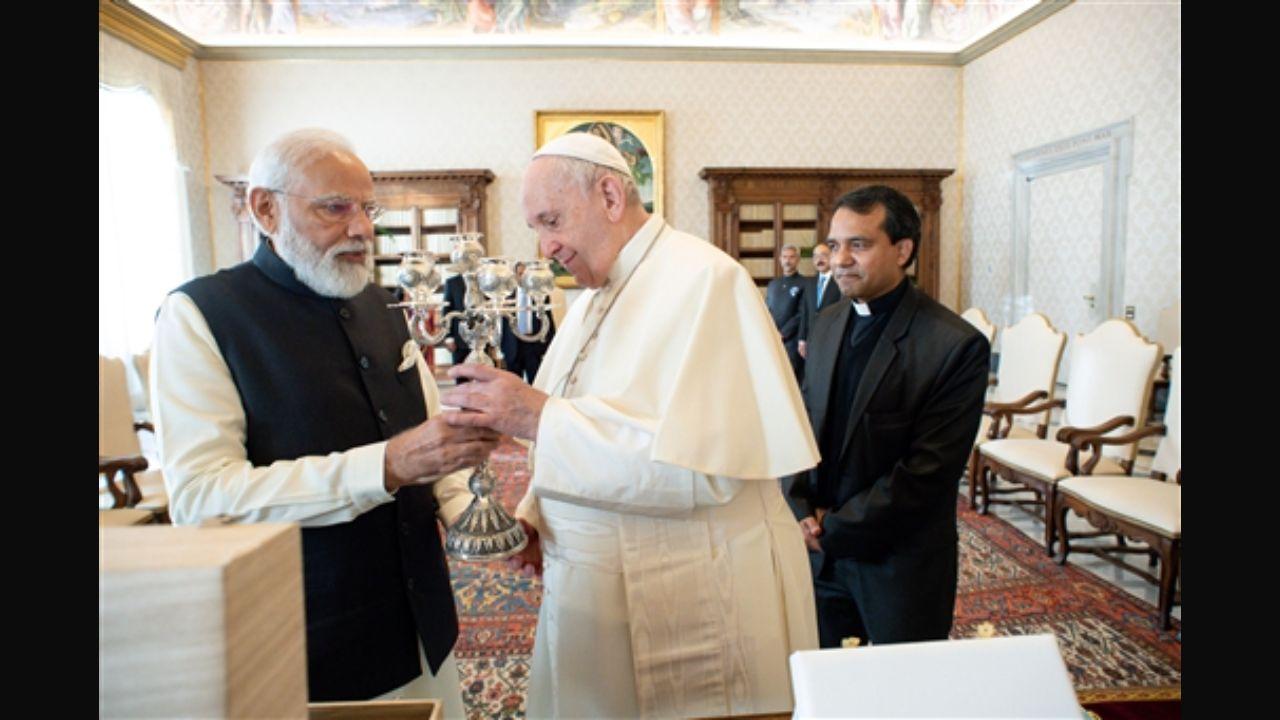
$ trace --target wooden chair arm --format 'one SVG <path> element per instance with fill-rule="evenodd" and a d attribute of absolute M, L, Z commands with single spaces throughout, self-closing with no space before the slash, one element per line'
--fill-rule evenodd
<path fill-rule="evenodd" d="M 1117 416 L 1097 426 L 1086 428 L 1081 428 L 1069 426 L 1065 426 L 1059 429 L 1056 438 L 1059 442 L 1070 443 L 1072 438 L 1080 434 L 1097 435 L 1104 434 L 1125 425 L 1134 425 L 1134 420 L 1132 416 Z"/>
<path fill-rule="evenodd" d="M 1122 435 L 1112 436 L 1088 433 L 1081 433 L 1073 435 L 1069 442 L 1073 446 L 1083 450 L 1086 445 L 1093 445 L 1098 448 L 1104 445 L 1125 445 L 1153 435 L 1163 435 L 1167 431 L 1165 426 L 1157 423 L 1143 427 Z"/>
<path fill-rule="evenodd" d="M 128 507 L 133 507 L 143 498 L 133 474 L 147 470 L 148 461 L 143 456 L 99 456 L 99 467 L 100 477 L 106 477 L 107 487 L 113 499 L 113 508 Z M 116 485 L 116 477 L 119 473 L 123 478 L 124 490 Z"/>
<path fill-rule="evenodd" d="M 1098 434 L 1076 434 L 1070 439 L 1071 448 L 1068 452 L 1067 469 L 1075 475 L 1091 475 L 1102 458 L 1102 445 L 1126 445 L 1152 435 L 1163 435 L 1166 431 L 1165 425 L 1152 424 L 1123 435 L 1109 436 Z M 1084 449 L 1092 453 L 1090 459 L 1082 468 L 1078 464 L 1078 455 Z M 1127 473 L 1132 471 L 1131 465 L 1123 463 Z"/>
<path fill-rule="evenodd" d="M 1044 390 L 1036 390 L 1019 399 L 1007 402 L 989 402 L 984 405 L 983 413 L 992 414 L 998 411 L 1008 409 L 1017 409 L 1026 406 L 1033 401 L 1047 397 L 1048 393 Z"/>
<path fill-rule="evenodd" d="M 1103 442 L 1103 434 L 1122 426 L 1134 424 L 1131 416 L 1118 416 L 1100 425 L 1090 428 L 1077 428 L 1068 426 L 1060 429 L 1057 435 L 1058 441 L 1070 444 L 1064 466 L 1073 475 L 1090 475 L 1102 457 L 1101 447 L 1104 444 L 1129 444 L 1125 442 Z M 1092 448 L 1090 460 L 1082 469 L 1079 464 L 1079 453 L 1086 448 Z M 1132 464 L 1123 460 L 1121 464 L 1128 475 L 1132 470 Z M 1075 441 L 1082 438 L 1080 444 Z"/>
<path fill-rule="evenodd" d="M 1045 412 L 1053 408 L 1065 406 L 1065 399 L 1056 399 L 1036 405 L 1019 407 L 1015 404 L 1027 399 L 1023 398 L 1012 403 L 994 403 L 990 414 L 993 418 L 988 436 L 991 439 L 1005 438 L 1012 428 L 1012 415 L 1035 414 Z M 1035 391 L 1027 396 L 1041 393 L 1047 397 L 1047 391 Z M 1004 429 L 1000 430 L 1002 419 L 1004 423 Z"/>

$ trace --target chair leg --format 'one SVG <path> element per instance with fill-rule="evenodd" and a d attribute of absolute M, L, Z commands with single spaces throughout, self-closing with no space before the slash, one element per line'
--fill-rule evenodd
<path fill-rule="evenodd" d="M 1043 493 L 1045 513 L 1045 531 L 1044 535 L 1046 556 L 1053 557 L 1056 524 L 1055 521 L 1055 495 L 1054 488 L 1051 486 Z M 1065 533 L 1065 518 L 1063 518 L 1063 530 Z"/>
<path fill-rule="evenodd" d="M 1057 511 L 1057 516 L 1055 522 L 1056 527 L 1060 544 L 1060 551 L 1057 558 L 1057 564 L 1061 566 L 1067 564 L 1067 558 L 1070 552 L 1069 539 L 1069 534 L 1067 530 L 1067 515 L 1070 510 L 1064 503 Z"/>
<path fill-rule="evenodd" d="M 1161 630 L 1169 630 L 1171 626 L 1171 612 L 1173 603 L 1175 587 L 1175 581 L 1179 574 L 1180 558 L 1180 541 L 1163 540 L 1159 543 L 1161 560 L 1159 611 L 1159 626 Z"/>
<path fill-rule="evenodd" d="M 970 510 L 975 510 L 977 506 L 976 499 L 977 496 L 976 491 L 978 473 L 979 457 L 978 446 L 975 445 L 971 451 L 968 466 L 968 497 Z"/>
<path fill-rule="evenodd" d="M 989 514 L 990 488 L 994 483 L 994 471 L 987 463 L 985 458 L 980 456 L 978 464 L 978 481 L 980 484 L 981 504 L 979 510 L 980 515 L 985 515 Z"/>

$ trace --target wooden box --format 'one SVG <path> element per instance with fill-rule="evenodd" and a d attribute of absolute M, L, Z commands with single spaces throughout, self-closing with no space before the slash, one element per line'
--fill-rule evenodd
<path fill-rule="evenodd" d="M 99 599 L 99 717 L 308 717 L 301 542 L 300 528 L 287 523 L 201 528 L 164 526 L 100 528 Z"/>

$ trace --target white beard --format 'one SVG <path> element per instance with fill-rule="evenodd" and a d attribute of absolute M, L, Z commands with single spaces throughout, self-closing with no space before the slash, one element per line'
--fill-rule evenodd
<path fill-rule="evenodd" d="M 295 233 L 286 217 L 282 217 L 280 229 L 273 241 L 278 254 L 293 270 L 298 280 L 319 295 L 347 299 L 359 294 L 370 281 L 373 267 L 373 242 L 354 239 L 337 243 L 322 253 L 314 244 Z M 335 257 L 341 253 L 365 251 L 365 263 L 358 265 L 340 260 Z"/>

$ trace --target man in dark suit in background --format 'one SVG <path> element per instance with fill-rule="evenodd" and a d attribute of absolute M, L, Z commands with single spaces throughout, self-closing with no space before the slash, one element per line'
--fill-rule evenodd
<path fill-rule="evenodd" d="M 459 273 L 452 276 L 446 281 L 444 295 L 445 304 L 441 310 L 441 316 L 450 312 L 461 312 L 466 310 L 465 300 L 466 286 L 463 275 Z M 445 343 L 446 348 L 451 352 L 453 364 L 462 364 L 470 352 L 470 347 L 463 339 L 460 333 L 461 320 L 455 319 L 450 322 L 449 330 Z"/>
<path fill-rule="evenodd" d="M 798 273 L 799 251 L 795 245 L 786 245 L 781 249 L 778 260 L 784 274 L 769 281 L 766 292 L 766 303 L 771 316 L 778 331 L 798 382 L 803 378 L 804 361 L 798 350 L 804 290 L 807 279 Z"/>
<path fill-rule="evenodd" d="M 798 349 L 800 356 L 807 359 L 807 342 L 818 312 L 835 303 L 842 297 L 839 288 L 833 281 L 830 265 L 831 250 L 824 244 L 818 244 L 813 249 L 812 257 L 816 275 L 809 280 L 804 292 L 806 298 L 802 305 L 800 336 L 798 343 Z"/>
<path fill-rule="evenodd" d="M 821 647 L 839 647 L 843 638 L 855 636 L 877 644 L 946 639 L 952 626 L 957 580 L 956 502 L 958 482 L 978 427 L 988 376 L 989 344 L 968 322 L 915 288 L 905 274 L 920 243 L 920 220 L 910 201 L 895 189 L 872 185 L 839 198 L 826 243 L 832 252 L 833 275 L 845 300 L 818 314 L 810 336 L 804 394 L 823 461 L 814 469 L 789 478 L 787 493 L 811 554 Z"/>
<path fill-rule="evenodd" d="M 549 307 L 545 316 L 549 325 L 547 333 L 543 340 L 538 342 L 529 342 L 516 337 L 509 322 L 504 318 L 502 348 L 507 365 L 507 369 L 531 384 L 536 376 L 544 355 L 555 335 L 555 322 Z M 537 313 L 530 311 L 517 311 L 515 329 L 526 335 L 535 335 L 542 329 Z M 515 294 L 517 307 L 528 307 L 529 303 L 528 297 L 522 288 L 518 288 Z M 518 261 L 515 265 L 515 272 L 518 283 L 523 277 L 525 265 Z"/>

